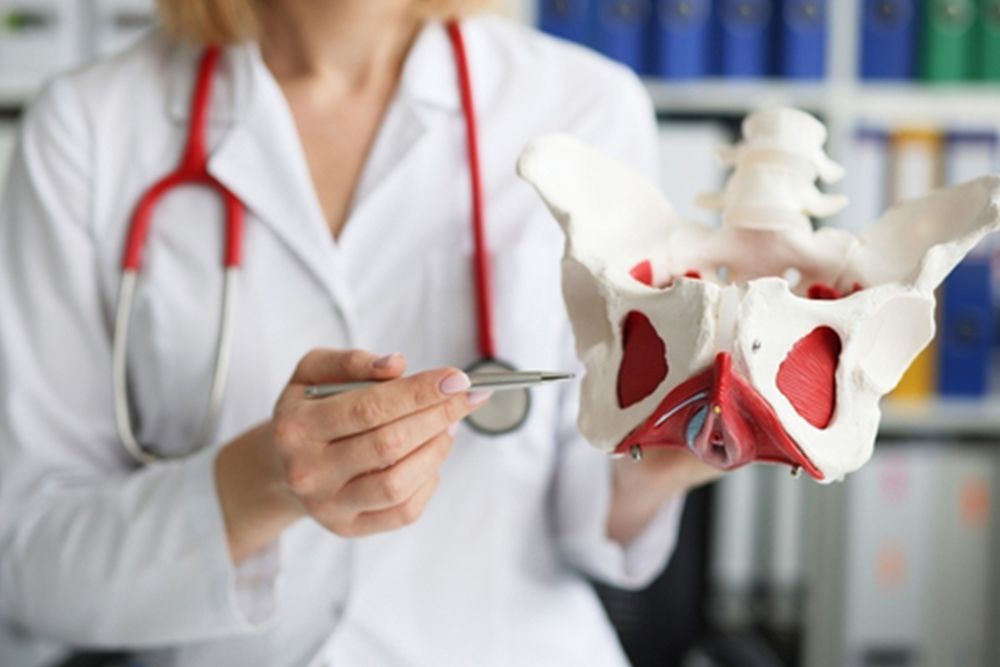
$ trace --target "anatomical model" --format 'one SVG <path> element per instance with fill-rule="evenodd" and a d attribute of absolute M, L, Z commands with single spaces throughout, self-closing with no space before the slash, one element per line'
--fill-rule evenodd
<path fill-rule="evenodd" d="M 744 141 L 723 152 L 723 161 L 734 169 L 723 192 L 701 197 L 700 204 L 722 210 L 722 228 L 679 220 L 659 189 L 632 168 L 565 135 L 544 136 L 531 143 L 519 159 L 518 172 L 537 189 L 566 234 L 562 287 L 576 338 L 577 354 L 585 364 L 579 428 L 592 444 L 605 451 L 640 456 L 645 447 L 689 448 L 708 464 L 729 470 L 757 460 L 787 464 L 827 483 L 859 468 L 870 458 L 880 418 L 879 402 L 934 336 L 934 290 L 982 236 L 1000 227 L 1000 177 L 988 176 L 897 205 L 860 235 L 828 227 L 814 231 L 809 218 L 829 216 L 847 205 L 844 197 L 821 193 L 815 181 L 832 183 L 844 173 L 825 153 L 826 128 L 811 115 L 792 109 L 774 109 L 750 116 L 743 122 Z"/>

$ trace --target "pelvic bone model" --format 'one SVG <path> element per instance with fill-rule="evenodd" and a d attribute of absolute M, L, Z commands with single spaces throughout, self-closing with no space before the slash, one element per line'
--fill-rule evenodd
<path fill-rule="evenodd" d="M 586 365 L 579 426 L 590 442 L 608 452 L 640 454 L 644 447 L 689 448 L 710 465 L 730 470 L 756 460 L 787 464 L 827 483 L 861 467 L 871 456 L 880 418 L 879 399 L 894 387 L 910 363 L 934 336 L 934 290 L 983 235 L 1000 227 L 1000 177 L 989 176 L 897 205 L 859 236 L 830 227 L 813 231 L 809 218 L 831 215 L 847 204 L 842 197 L 820 193 L 814 181 L 834 182 L 844 171 L 824 154 L 826 128 L 809 114 L 791 109 L 776 109 L 749 116 L 743 124 L 744 141 L 722 155 L 735 169 L 723 192 L 701 198 L 702 204 L 723 210 L 721 229 L 679 220 L 658 188 L 625 164 L 564 135 L 543 136 L 530 144 L 519 159 L 518 172 L 536 188 L 566 233 L 562 288 L 576 337 L 577 353 Z"/>

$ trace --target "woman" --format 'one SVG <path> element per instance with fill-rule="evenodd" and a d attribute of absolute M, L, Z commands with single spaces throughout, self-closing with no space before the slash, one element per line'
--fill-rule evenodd
<path fill-rule="evenodd" d="M 499 438 L 480 435 L 458 422 L 490 397 L 469 391 L 463 368 L 477 359 L 466 139 L 453 47 L 441 20 L 474 9 L 474 3 L 419 0 L 161 0 L 165 32 L 157 32 L 129 52 L 53 81 L 28 112 L 0 214 L 0 604 L 4 616 L 67 643 L 135 649 L 152 665 L 608 665 L 626 662 L 583 572 L 621 586 L 642 586 L 661 570 L 670 552 L 683 492 L 714 474 L 684 453 L 650 455 L 640 464 L 606 459 L 576 434 L 574 389 L 536 389 L 529 418 L 519 431 Z M 112 383 L 112 331 L 123 247 L 135 204 L 153 184 L 175 169 L 191 125 L 191 101 L 198 63 L 208 43 L 223 44 L 208 110 L 208 173 L 246 205 L 246 230 L 229 381 L 212 443 L 188 457 L 136 466 L 116 433 Z M 491 17 L 462 19 L 478 121 L 499 355 L 525 369 L 564 369 L 573 365 L 572 340 L 558 292 L 560 233 L 530 189 L 512 173 L 518 152 L 534 135 L 566 131 L 654 173 L 656 137 L 650 104 L 635 77 L 596 56 Z M 156 209 L 131 319 L 127 379 L 137 440 L 163 453 L 182 453 L 196 437 L 208 399 L 222 285 L 222 210 L 215 192 L 191 187 L 169 194 Z M 317 401 L 304 398 L 306 384 L 388 379 L 377 387 Z"/>

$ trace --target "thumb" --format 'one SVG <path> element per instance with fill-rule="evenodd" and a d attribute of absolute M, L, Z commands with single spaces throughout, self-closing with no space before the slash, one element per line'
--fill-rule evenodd
<path fill-rule="evenodd" d="M 315 349 L 304 356 L 298 365 L 289 384 L 315 384 L 372 380 L 387 380 L 396 378 L 402 375 L 406 367 L 405 357 L 398 353 L 380 356 L 366 350 L 351 350 Z"/>

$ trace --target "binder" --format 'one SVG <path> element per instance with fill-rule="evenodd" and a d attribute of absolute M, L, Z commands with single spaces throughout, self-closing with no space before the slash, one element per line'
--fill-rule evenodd
<path fill-rule="evenodd" d="M 83 40 L 83 4 L 77 0 L 23 0 L 19 2 L 0 0 L 0 88 L 19 92 L 36 90 L 49 76 L 80 63 L 86 55 Z"/>
<path fill-rule="evenodd" d="M 937 82 L 956 82 L 971 78 L 973 49 L 971 41 L 976 13 L 972 0 L 924 0 L 924 9 L 921 51 L 921 74 L 925 80 Z"/>
<path fill-rule="evenodd" d="M 961 184 L 989 174 L 994 174 L 998 172 L 997 158 L 998 134 L 990 129 L 968 129 L 949 132 L 946 141 L 944 176 L 946 185 Z M 996 234 L 989 234 L 970 253 L 969 257 L 989 257 L 997 247 Z"/>
<path fill-rule="evenodd" d="M 846 522 L 843 623 L 844 650 L 838 665 L 988 665 L 987 641 L 991 636 L 991 524 L 996 460 L 990 453 L 965 451 L 955 444 L 935 445 L 924 443 L 897 443 L 889 450 L 877 451 L 869 464 L 846 479 L 848 514 Z"/>
<path fill-rule="evenodd" d="M 591 36 L 593 40 L 591 46 L 600 52 L 638 72 L 644 72 L 645 44 L 647 26 L 652 14 L 651 0 L 593 0 Z"/>
<path fill-rule="evenodd" d="M 733 78 L 752 78 L 769 76 L 774 72 L 773 63 L 773 31 L 775 8 L 772 0 L 722 0 L 720 8 L 721 52 L 721 75 Z"/>
<path fill-rule="evenodd" d="M 990 519 L 992 514 L 995 458 L 989 452 L 961 450 L 956 444 L 950 444 L 942 468 L 939 472 L 934 506 L 935 515 L 929 518 L 934 527 L 933 540 L 929 545 L 931 576 L 924 607 L 927 611 L 924 630 L 926 641 L 924 656 L 926 665 L 979 665 L 996 664 L 988 659 L 987 639 L 996 635 L 990 611 L 991 593 L 991 566 L 995 558 L 991 549 Z"/>
<path fill-rule="evenodd" d="M 714 38 L 711 0 L 659 0 L 656 8 L 653 35 L 650 46 L 653 53 L 652 72 L 660 77 L 672 79 L 695 79 L 709 76 L 712 70 L 711 61 Z"/>
<path fill-rule="evenodd" d="M 997 329 L 992 290 L 993 278 L 990 258 L 972 258 L 961 262 L 946 279 L 942 288 L 939 369 L 939 390 L 942 395 L 957 397 L 979 397 L 987 395 L 993 347 Z"/>
<path fill-rule="evenodd" d="M 586 44 L 588 36 L 588 3 L 595 0 L 540 0 L 539 9 L 539 26 L 541 30 L 554 36 L 581 44 Z"/>
<path fill-rule="evenodd" d="M 853 666 L 878 665 L 924 665 L 919 659 L 924 647 L 923 617 L 928 604 L 927 590 L 930 585 L 930 546 L 933 534 L 930 519 L 934 512 L 934 489 L 941 456 L 937 448 L 898 445 L 887 451 L 877 451 L 867 465 L 847 478 L 846 561 L 844 576 L 843 636 L 844 646 L 840 664 Z"/>
<path fill-rule="evenodd" d="M 889 134 L 880 129 L 869 127 L 861 127 L 856 130 L 848 158 L 848 168 L 844 186 L 849 203 L 848 207 L 834 218 L 831 224 L 854 233 L 860 233 L 882 216 L 886 208 L 886 193 L 887 183 Z"/>
<path fill-rule="evenodd" d="M 713 192 L 721 190 L 725 184 L 727 169 L 720 164 L 715 150 L 718 146 L 732 144 L 735 138 L 729 127 L 720 121 L 661 121 L 659 127 L 659 148 L 662 188 L 680 220 L 709 220 L 713 228 L 721 225 L 721 212 L 701 210 L 695 206 L 696 195 L 705 192 Z"/>
<path fill-rule="evenodd" d="M 940 134 L 930 129 L 913 128 L 901 130 L 890 136 L 889 182 L 887 203 L 891 204 L 920 196 L 941 185 L 943 180 L 942 148 L 943 142 Z M 893 397 L 906 399 L 927 398 L 935 392 L 937 384 L 937 341 L 934 341 L 915 359 L 892 393 Z"/>
<path fill-rule="evenodd" d="M 977 21 L 977 34 L 974 41 L 978 63 L 973 63 L 981 79 L 992 81 L 1000 80 L 1000 0 L 979 0 L 979 15 Z"/>
<path fill-rule="evenodd" d="M 730 473 L 714 485 L 714 492 L 709 576 L 711 591 L 709 613 L 714 623 L 725 629 L 742 629 L 751 625 L 753 594 L 759 565 L 757 557 L 761 547 L 760 514 L 761 466 L 746 466 Z"/>
<path fill-rule="evenodd" d="M 997 173 L 997 156 L 998 134 L 992 130 L 984 129 L 982 130 L 957 130 L 949 132 L 946 138 L 946 145 L 944 178 L 947 185 L 961 184 L 985 175 Z"/>
<path fill-rule="evenodd" d="M 825 75 L 826 65 L 828 4 L 825 0 L 782 0 L 780 4 L 779 19 L 779 75 L 791 79 L 822 79 Z"/>
<path fill-rule="evenodd" d="M 92 56 L 104 56 L 123 50 L 135 42 L 155 25 L 156 17 L 155 0 L 92 0 L 92 15 L 90 19 L 90 51 Z"/>
<path fill-rule="evenodd" d="M 918 0 L 863 0 L 862 14 L 861 57 L 861 76 L 865 79 L 914 79 L 917 73 L 918 9 Z"/>
<path fill-rule="evenodd" d="M 765 624 L 775 632 L 790 633 L 801 623 L 805 577 L 803 546 L 804 542 L 803 528 L 808 515 L 805 508 L 807 479 L 792 477 L 785 467 L 768 466 L 762 468 L 771 491 L 771 502 L 767 514 L 771 525 L 767 535 L 768 539 L 765 569 Z"/>

